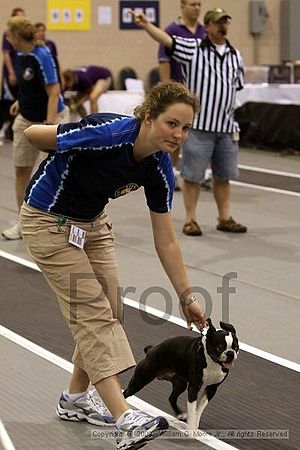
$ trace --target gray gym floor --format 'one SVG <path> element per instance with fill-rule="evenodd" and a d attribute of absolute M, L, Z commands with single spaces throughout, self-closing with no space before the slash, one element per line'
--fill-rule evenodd
<path fill-rule="evenodd" d="M 181 192 L 176 192 L 174 202 L 174 221 L 192 284 L 206 289 L 212 300 L 213 309 L 209 313 L 215 323 L 227 319 L 236 326 L 240 342 L 296 363 L 300 362 L 299 314 L 300 198 L 300 160 L 296 157 L 281 157 L 275 153 L 243 149 L 240 153 L 241 176 L 238 184 L 232 185 L 232 216 L 249 227 L 249 232 L 244 235 L 230 235 L 216 231 L 216 211 L 211 192 L 202 191 L 198 209 L 200 223 L 205 234 L 201 237 L 186 237 L 181 232 L 184 216 Z M 0 337 L 1 359 L 1 387 L 0 416 L 16 449 L 59 449 L 114 448 L 113 441 L 91 440 L 91 425 L 67 423 L 56 419 L 54 411 L 58 395 L 66 386 L 69 376 L 68 372 L 23 348 L 4 337 Z M 288 450 L 300 448 L 298 389 L 300 375 L 297 371 L 247 352 L 243 346 L 237 364 L 202 417 L 201 430 L 236 430 L 289 429 L 289 439 L 233 439 L 224 441 L 237 449 Z M 1 302 L 0 325 L 7 328 L 68 361 L 72 353 L 72 340 L 54 299 L 40 273 L 4 258 L 4 252 L 30 260 L 22 241 L 9 242 L 0 239 L 0 264 Z M 174 300 L 170 312 L 175 318 L 180 316 L 176 298 L 155 254 L 148 215 L 142 191 L 138 191 L 111 203 L 108 207 L 114 226 L 122 287 L 135 287 L 136 292 L 127 296 L 138 302 L 146 288 L 153 286 L 166 288 Z M 141 358 L 145 344 L 156 344 L 167 337 L 190 332 L 172 323 L 150 324 L 137 309 L 125 306 L 125 327 L 137 360 Z M 0 229 L 5 228 L 16 218 L 10 143 L 0 147 Z M 172 414 L 167 401 L 170 390 L 169 383 L 156 381 L 139 393 L 139 397 L 165 412 Z M 183 441 L 162 439 L 148 444 L 147 449 L 174 448 L 210 448 L 199 441 Z M 216 291 L 222 284 L 222 277 L 231 272 L 236 273 L 236 278 L 230 278 L 230 285 L 237 290 L 229 297 L 229 310 L 222 311 L 221 294 Z M 155 288 L 153 294 L 148 297 L 147 304 L 157 309 L 165 309 L 162 299 Z M 125 388 L 131 372 L 121 377 Z M 276 173 L 261 173 L 261 169 L 272 170 Z M 269 186 L 272 190 L 261 189 L 256 185 Z M 277 171 L 286 173 L 278 176 Z"/>

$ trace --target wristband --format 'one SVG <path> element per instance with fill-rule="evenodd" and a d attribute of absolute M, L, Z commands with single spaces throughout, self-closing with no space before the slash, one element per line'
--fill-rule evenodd
<path fill-rule="evenodd" d="M 183 306 L 187 306 L 191 304 L 197 300 L 195 296 L 192 296 L 188 298 L 184 300 L 182 300 L 180 302 L 182 307 Z"/>

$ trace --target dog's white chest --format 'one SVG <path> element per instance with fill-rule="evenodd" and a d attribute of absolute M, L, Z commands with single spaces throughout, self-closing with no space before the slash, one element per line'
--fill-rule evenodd
<path fill-rule="evenodd" d="M 208 367 L 203 370 L 203 384 L 206 385 L 216 384 L 221 382 L 224 378 L 226 375 L 222 370 L 221 366 L 218 364 L 209 361 L 208 365 L 206 366 Z"/>
<path fill-rule="evenodd" d="M 205 347 L 204 351 L 206 359 L 207 366 L 203 371 L 203 384 L 206 385 L 216 384 L 219 383 L 225 379 L 226 373 L 224 373 L 221 366 L 213 361 L 208 354 Z"/>

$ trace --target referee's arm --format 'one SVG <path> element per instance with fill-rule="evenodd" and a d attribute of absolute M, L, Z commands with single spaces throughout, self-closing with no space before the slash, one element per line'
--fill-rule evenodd
<path fill-rule="evenodd" d="M 137 13 L 133 11 L 130 11 L 134 18 L 136 25 L 145 30 L 153 39 L 167 47 L 171 49 L 173 41 L 172 39 L 167 33 L 149 22 L 145 15 L 141 13 Z"/>

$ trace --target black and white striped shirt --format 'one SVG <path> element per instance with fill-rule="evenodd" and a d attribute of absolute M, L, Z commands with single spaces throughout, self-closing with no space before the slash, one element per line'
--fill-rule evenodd
<path fill-rule="evenodd" d="M 236 91 L 243 88 L 244 82 L 243 60 L 240 52 L 232 47 L 227 40 L 224 54 L 220 55 L 212 42 L 207 38 L 203 40 L 199 39 L 190 39 L 173 36 L 173 45 L 170 52 L 174 58 L 182 64 L 185 85 L 194 93 L 199 97 L 201 109 L 194 119 L 193 128 L 198 130 L 216 132 L 230 133 L 238 129 L 238 125 L 234 120 L 234 112 L 236 97 Z"/>

